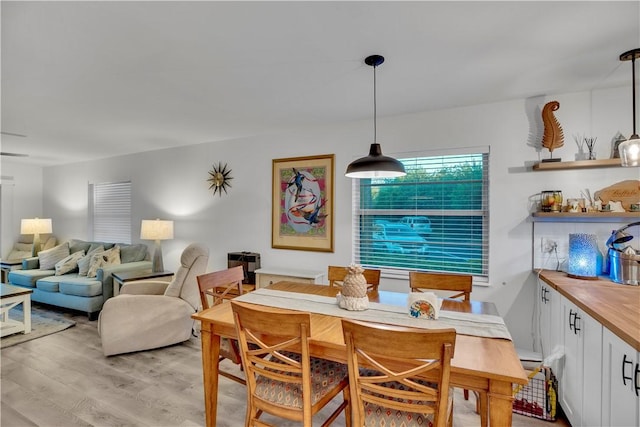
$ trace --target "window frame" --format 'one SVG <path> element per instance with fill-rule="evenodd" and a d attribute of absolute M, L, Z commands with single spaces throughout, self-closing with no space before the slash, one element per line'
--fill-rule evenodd
<path fill-rule="evenodd" d="M 409 271 L 427 271 L 472 274 L 476 283 L 487 285 L 489 281 L 490 225 L 489 209 L 490 203 L 489 197 L 490 187 L 490 146 L 477 146 L 457 149 L 435 150 L 429 150 L 399 154 L 394 157 L 404 163 L 414 163 L 417 159 L 444 158 L 448 156 L 482 156 L 482 200 L 480 209 L 420 209 L 416 208 L 400 209 L 361 209 L 361 189 L 365 180 L 369 186 L 370 180 L 360 179 L 354 179 L 352 183 L 352 258 L 354 262 L 367 267 L 381 269 L 383 277 L 407 280 Z M 482 271 L 470 273 L 465 271 L 451 269 L 432 269 L 420 268 L 416 263 L 411 267 L 391 267 L 368 262 L 362 262 L 361 249 L 361 243 L 365 241 L 361 228 L 361 218 L 376 215 L 387 215 L 401 219 L 404 216 L 419 216 L 449 218 L 460 216 L 479 218 L 482 226 L 480 244 L 475 245 L 481 250 L 480 264 Z M 395 178 L 387 178 L 383 181 L 394 182 Z M 365 256 L 372 253 L 373 249 L 368 252 L 362 251 Z"/>

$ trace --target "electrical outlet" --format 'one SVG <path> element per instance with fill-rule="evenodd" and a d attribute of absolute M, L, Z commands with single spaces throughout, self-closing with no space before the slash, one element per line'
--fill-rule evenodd
<path fill-rule="evenodd" d="M 548 238 L 541 238 L 541 252 L 544 253 L 551 253 L 557 250 L 558 244 L 556 240 Z"/>

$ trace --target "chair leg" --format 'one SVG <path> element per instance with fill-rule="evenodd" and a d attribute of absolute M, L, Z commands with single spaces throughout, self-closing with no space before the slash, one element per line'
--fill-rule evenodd
<path fill-rule="evenodd" d="M 351 419 L 351 410 L 352 400 L 350 394 L 350 385 L 348 385 L 343 391 L 343 398 L 346 403 L 347 401 L 347 404 L 344 410 L 345 421 L 345 425 L 346 427 L 350 427 L 352 426 Z"/>
<path fill-rule="evenodd" d="M 464 400 L 469 400 L 469 391 L 468 389 L 465 389 L 463 390 Z"/>

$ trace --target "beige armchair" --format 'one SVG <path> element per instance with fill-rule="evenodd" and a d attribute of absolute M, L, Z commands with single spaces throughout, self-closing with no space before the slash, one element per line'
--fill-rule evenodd
<path fill-rule="evenodd" d="M 190 338 L 195 321 L 190 316 L 199 309 L 200 300 L 197 277 L 205 272 L 209 256 L 209 249 L 199 244 L 191 244 L 182 252 L 181 265 L 176 273 L 172 282 L 149 281 L 128 283 L 123 286 L 119 295 L 106 301 L 98 318 L 98 332 L 102 341 L 103 352 L 105 356 L 157 348 L 182 342 Z"/>

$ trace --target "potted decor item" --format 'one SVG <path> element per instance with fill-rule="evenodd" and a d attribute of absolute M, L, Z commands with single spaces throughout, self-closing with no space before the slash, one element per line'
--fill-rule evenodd
<path fill-rule="evenodd" d="M 348 272 L 344 279 L 341 291 L 337 296 L 337 300 L 340 307 L 352 311 L 362 311 L 367 309 L 369 305 L 369 301 L 367 295 L 367 282 L 363 274 L 364 270 L 361 266 L 352 264 L 347 268 Z"/>

